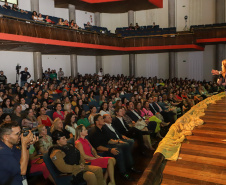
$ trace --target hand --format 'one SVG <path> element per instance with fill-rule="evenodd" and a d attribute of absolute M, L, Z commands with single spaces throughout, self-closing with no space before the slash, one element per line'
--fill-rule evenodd
<path fill-rule="evenodd" d="M 85 169 L 85 166 L 82 162 L 80 165 L 80 169 L 83 170 Z"/>
<path fill-rule="evenodd" d="M 37 142 L 38 140 L 39 142 L 39 137 L 35 136 L 34 135 L 33 140 L 28 144 L 31 145 Z"/>
<path fill-rule="evenodd" d="M 212 69 L 211 73 L 213 74 L 211 75 L 219 75 L 219 71 L 217 70 Z"/>
<path fill-rule="evenodd" d="M 98 155 L 97 154 L 96 158 L 104 158 L 102 157 Z"/>
<path fill-rule="evenodd" d="M 30 143 L 32 142 L 34 137 L 32 132 L 30 131 L 32 130 L 29 130 L 29 134 L 27 136 L 23 136 L 23 132 L 21 135 L 21 145 L 25 147 L 27 147 L 29 144 Z"/>
<path fill-rule="evenodd" d="M 111 151 L 112 154 L 114 155 L 118 155 L 119 153 L 119 152 L 116 148 L 112 148 Z"/>
<path fill-rule="evenodd" d="M 130 139 L 129 138 L 123 135 L 122 134 L 122 138 L 126 140 Z"/>
<path fill-rule="evenodd" d="M 124 144 L 125 144 L 125 142 L 120 140 L 119 139 L 119 143 Z"/>

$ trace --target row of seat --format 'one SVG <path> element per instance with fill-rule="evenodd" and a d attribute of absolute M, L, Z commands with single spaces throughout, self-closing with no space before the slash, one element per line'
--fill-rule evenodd
<path fill-rule="evenodd" d="M 176 27 L 173 27 L 169 28 L 163 28 L 147 29 L 131 30 L 116 30 L 116 32 L 119 36 L 126 37 L 142 36 L 146 36 L 159 35 L 172 34 L 176 34 Z"/>
<path fill-rule="evenodd" d="M 32 19 L 32 13 L 34 13 L 30 11 L 26 11 L 29 13 L 22 13 L 18 11 L 15 11 L 10 9 L 6 9 L 1 6 L 0 7 L 0 14 L 7 16 L 13 17 L 26 20 L 30 21 L 34 19 Z M 58 23 L 60 18 L 58 17 L 53 16 L 49 16 L 49 20 L 50 19 L 55 23 L 53 24 L 57 24 Z M 43 15 L 41 16 L 45 19 L 47 15 Z M 62 21 L 64 21 L 63 18 Z"/>
<path fill-rule="evenodd" d="M 26 12 L 28 13 L 22 13 L 18 11 L 15 11 L 10 9 L 6 9 L 1 6 L 0 7 L 0 14 L 4 15 L 4 16 L 16 18 L 29 21 L 33 21 L 32 17 L 32 13 L 34 12 L 28 11 Z M 86 24 L 84 24 L 85 30 L 90 31 L 91 31 L 104 34 L 110 34 L 110 31 L 105 27 L 92 26 L 88 28 Z M 59 27 L 69 27 L 66 25 L 57 25 L 57 23 L 58 23 L 60 18 L 59 17 L 51 16 L 48 15 L 50 20 L 54 21 L 53 22 L 52 25 L 56 25 Z M 42 14 L 42 17 L 45 19 L 47 15 Z M 62 21 L 64 21 L 63 17 L 62 19 L 61 17 Z M 38 20 L 37 22 L 39 22 Z"/>
<path fill-rule="evenodd" d="M 222 27 L 226 26 L 226 23 L 215 23 L 217 24 L 212 24 L 198 25 L 191 25 L 190 28 L 191 31 L 197 29 L 207 28 Z"/>
<path fill-rule="evenodd" d="M 110 31 L 105 27 L 93 26 L 87 27 L 87 24 L 84 24 L 85 30 L 89 31 L 93 31 L 99 33 L 106 34 L 110 34 Z"/>

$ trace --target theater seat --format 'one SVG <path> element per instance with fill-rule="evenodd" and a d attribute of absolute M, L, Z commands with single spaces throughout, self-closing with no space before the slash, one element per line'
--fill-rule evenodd
<path fill-rule="evenodd" d="M 55 166 L 50 158 L 48 154 L 45 154 L 43 157 L 43 159 L 48 169 L 54 180 L 56 184 L 57 185 L 71 185 L 72 175 L 63 174 L 59 172 L 59 171 Z M 79 183 L 78 185 L 84 185 L 88 184 L 85 182 L 81 182 L 83 183 Z"/>

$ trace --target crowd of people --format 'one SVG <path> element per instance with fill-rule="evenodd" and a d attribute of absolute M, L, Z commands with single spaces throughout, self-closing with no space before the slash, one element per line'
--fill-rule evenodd
<path fill-rule="evenodd" d="M 147 156 L 155 149 L 153 145 L 156 140 L 158 141 L 164 137 L 165 132 L 179 117 L 189 110 L 194 105 L 211 95 L 224 90 L 218 83 L 175 78 L 170 80 L 157 79 L 157 77 L 151 78 L 140 77 L 138 78 L 121 75 L 113 76 L 103 74 L 102 68 L 98 74 L 84 76 L 80 75 L 74 79 L 70 77 L 65 77 L 61 68 L 58 72 L 49 69 L 44 72 L 42 80 L 26 82 L 30 76 L 27 67 L 25 70 L 20 72 L 21 78 L 21 86 L 17 83 L 13 84 L 7 83 L 7 78 L 1 70 L 0 75 L 0 149 L 0 163 L 5 165 L 0 166 L 0 184 L 4 184 L 11 180 L 16 182 L 26 179 L 26 172 L 22 174 L 18 168 L 19 163 L 15 164 L 11 162 L 7 168 L 16 168 L 13 175 L 6 175 L 2 171 L 8 161 L 4 156 L 11 154 L 7 147 L 11 148 L 13 152 L 18 153 L 17 148 L 14 152 L 14 145 L 18 144 L 21 136 L 22 148 L 25 154 L 30 157 L 30 162 L 24 162 L 23 166 L 29 166 L 28 173 L 32 173 L 41 171 L 44 177 L 55 183 L 44 162 L 38 162 L 42 155 L 48 154 L 57 169 L 62 173 L 72 174 L 75 182 L 86 181 L 88 185 L 106 184 L 115 185 L 114 171 L 116 165 L 122 177 L 127 180 L 132 180 L 130 173 L 141 173 L 134 165 L 133 152 L 135 140 L 142 156 Z M 39 136 L 39 140 L 33 140 L 31 136 L 34 130 L 38 130 Z M 19 136 L 21 132 L 25 133 L 28 129 L 29 139 L 23 135 Z M 102 168 L 106 169 L 103 175 Z M 29 149 L 24 146 L 29 145 Z M 19 153 L 16 158 L 20 157 Z"/>

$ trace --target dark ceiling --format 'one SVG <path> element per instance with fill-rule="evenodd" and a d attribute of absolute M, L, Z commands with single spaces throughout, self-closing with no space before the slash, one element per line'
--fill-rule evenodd
<path fill-rule="evenodd" d="M 75 5 L 76 9 L 91 12 L 110 13 L 122 13 L 130 11 L 128 10 L 133 10 L 135 11 L 151 9 L 157 8 L 161 8 L 163 0 L 126 0 L 109 2 L 97 3 L 89 3 L 85 2 L 82 0 L 54 0 L 55 2 L 55 7 L 62 8 L 68 8 L 68 4 L 72 4 Z M 90 2 L 92 1 L 87 1 Z"/>

